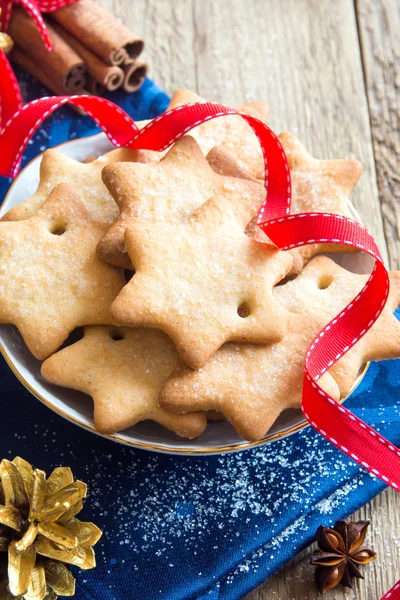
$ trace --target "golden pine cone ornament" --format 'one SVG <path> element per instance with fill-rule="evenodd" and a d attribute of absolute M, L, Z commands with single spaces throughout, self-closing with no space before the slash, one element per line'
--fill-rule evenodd
<path fill-rule="evenodd" d="M 74 596 L 75 580 L 65 563 L 87 569 L 95 568 L 95 556 L 93 547 L 103 534 L 94 523 L 80 521 L 75 517 L 83 507 L 83 500 L 86 496 L 87 486 L 82 481 L 74 480 L 70 467 L 57 467 L 47 479 L 44 471 L 33 469 L 31 464 L 17 456 L 13 461 L 3 459 L 0 464 L 0 600 L 22 599 L 27 600 L 54 600 L 59 596 Z"/>

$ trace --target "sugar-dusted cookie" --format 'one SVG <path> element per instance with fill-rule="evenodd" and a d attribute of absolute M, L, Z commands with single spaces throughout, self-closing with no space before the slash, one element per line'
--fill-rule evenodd
<path fill-rule="evenodd" d="M 283 132 L 278 137 L 285 151 L 290 167 L 293 189 L 293 195 L 291 213 L 314 212 L 328 212 L 352 217 L 348 205 L 349 198 L 362 173 L 362 166 L 359 161 L 350 159 L 322 160 L 312 157 L 296 137 L 291 133 Z M 335 244 L 310 244 L 298 250 L 306 263 L 315 254 L 323 252 L 352 252 L 351 248 Z"/>
<path fill-rule="evenodd" d="M 230 340 L 260 343 L 281 339 L 286 330 L 287 314 L 273 298 L 272 287 L 283 278 L 292 267 L 293 257 L 270 245 L 261 243 L 249 238 L 244 231 L 247 223 L 259 205 L 259 198 L 250 189 L 245 192 L 242 185 L 236 185 L 233 179 L 220 193 L 206 202 L 185 223 L 175 223 L 134 219 L 125 234 L 125 242 L 136 272 L 112 305 L 112 313 L 116 322 L 122 325 L 160 328 L 170 335 L 184 361 L 193 368 L 201 367 L 223 343 Z"/>
<path fill-rule="evenodd" d="M 308 264 L 299 277 L 276 290 L 280 301 L 285 308 L 293 313 L 310 315 L 311 319 L 321 314 L 326 323 L 342 310 L 360 291 L 368 279 L 368 275 L 354 274 L 341 267 L 326 257 L 316 257 Z M 390 294 L 383 312 L 371 328 L 329 371 L 339 385 L 342 396 L 347 396 L 362 366 L 369 361 L 389 359 L 400 357 L 400 323 L 392 313 L 400 303 L 400 271 L 390 272 Z"/>
<path fill-rule="evenodd" d="M 294 315 L 290 321 L 288 333 L 282 341 L 268 345 L 240 344 L 228 343 L 223 345 L 200 370 L 192 370 L 182 363 L 175 370 L 160 393 L 159 399 L 160 405 L 168 411 L 181 412 L 204 410 L 216 410 L 223 414 L 241 436 L 249 441 L 256 441 L 262 439 L 282 411 L 287 408 L 296 408 L 300 407 L 305 353 L 313 335 L 318 334 L 318 327 L 305 327 L 304 317 Z M 325 374 L 320 380 L 321 386 L 337 400 L 340 396 L 338 385 L 329 374 Z"/>
<path fill-rule="evenodd" d="M 149 158 L 144 151 L 122 148 L 113 150 L 103 156 L 81 163 L 55 149 L 46 150 L 43 154 L 40 166 L 40 179 L 37 191 L 30 197 L 15 207 L 11 208 L 2 218 L 2 220 L 13 221 L 27 219 L 36 213 L 56 185 L 64 182 L 73 185 L 79 193 L 82 202 L 93 219 L 106 222 L 113 222 L 119 213 L 118 207 L 102 182 L 101 173 L 104 166 L 116 162 L 123 161 L 127 162 L 134 161 L 146 162 Z"/>
<path fill-rule="evenodd" d="M 281 305 L 291 312 L 288 333 L 282 341 L 271 345 L 258 346 L 247 344 L 224 344 L 202 369 L 194 372 L 181 362 L 164 387 L 159 398 L 161 406 L 171 411 L 210 410 L 220 410 L 244 438 L 251 440 L 257 440 L 262 438 L 284 408 L 300 407 L 305 355 L 307 348 L 317 333 L 354 298 L 367 279 L 366 275 L 355 275 L 343 269 L 326 257 L 318 257 L 309 263 L 296 279 L 274 289 L 275 296 Z M 392 292 L 387 306 L 377 322 L 361 341 L 342 358 L 320 381 L 322 387 L 336 399 L 348 393 L 362 365 L 369 360 L 400 356 L 400 324 L 391 313 L 400 299 L 400 272 L 391 273 Z"/>
<path fill-rule="evenodd" d="M 132 219 L 138 219 L 161 222 L 180 222 L 187 218 L 210 197 L 216 194 L 240 193 L 247 194 L 252 193 L 255 197 L 253 217 L 263 202 L 265 195 L 265 191 L 262 185 L 249 181 L 221 176 L 215 173 L 209 165 L 196 141 L 190 136 L 183 136 L 158 163 L 151 164 L 131 163 L 116 163 L 106 166 L 103 171 L 104 182 L 120 208 L 120 215 L 99 244 L 98 251 L 100 257 L 111 264 L 127 268 L 132 268 L 131 260 L 126 251 L 124 233 Z"/>
<path fill-rule="evenodd" d="M 173 343 L 163 332 L 153 329 L 131 329 L 112 326 L 85 326 L 83 338 L 53 355 L 42 364 L 42 375 L 49 382 L 77 390 L 92 396 L 94 403 L 94 421 L 96 429 L 102 433 L 113 433 L 127 428 L 143 420 L 153 420 L 184 437 L 193 438 L 201 434 L 206 426 L 206 417 L 204 413 L 192 413 L 188 415 L 169 414 L 158 406 L 158 393 L 171 372 L 176 366 L 179 359 Z"/>
<path fill-rule="evenodd" d="M 57 350 L 75 327 L 87 324 L 101 324 L 111 322 L 110 305 L 125 283 L 122 272 L 100 260 L 96 253 L 96 245 L 107 228 L 107 224 L 97 222 L 91 219 L 73 187 L 67 184 L 59 184 L 52 192 L 37 214 L 26 220 L 15 222 L 0 222 L 0 322 L 16 324 L 30 350 L 37 359 L 44 359 Z"/>
<path fill-rule="evenodd" d="M 360 161 L 349 159 L 327 160 L 320 160 L 311 156 L 300 142 L 292 133 L 284 132 L 278 136 L 286 153 L 290 168 L 293 188 L 291 213 L 314 212 L 329 212 L 352 217 L 348 205 L 350 195 L 362 173 L 362 167 Z M 215 146 L 207 155 L 208 162 L 218 174 L 241 178 L 245 178 L 249 175 L 241 168 L 227 148 Z M 314 255 L 323 252 L 351 252 L 355 250 L 345 246 L 334 244 L 311 244 L 298 249 L 305 263 Z"/>
<path fill-rule="evenodd" d="M 190 133 L 199 144 L 205 155 L 215 146 L 219 146 L 230 154 L 243 172 L 249 178 L 264 179 L 264 161 L 258 139 L 249 125 L 239 116 L 228 116 L 214 119 L 195 128 Z M 238 110 L 256 117 L 266 123 L 269 117 L 270 111 L 269 106 L 263 102 L 251 102 L 238 106 Z M 195 102 L 204 102 L 208 101 L 186 89 L 179 89 L 173 94 L 169 109 Z"/>

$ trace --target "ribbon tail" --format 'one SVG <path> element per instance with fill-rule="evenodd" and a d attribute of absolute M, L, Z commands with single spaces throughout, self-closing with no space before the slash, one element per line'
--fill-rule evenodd
<path fill-rule="evenodd" d="M 0 95 L 0 132 L 2 130 L 15 113 L 22 108 L 22 99 L 20 89 L 17 80 L 6 55 L 1 49 L 0 52 L 0 80 L 2 83 Z"/>
<path fill-rule="evenodd" d="M 399 465 L 400 451 L 386 439 L 343 406 L 331 398 L 318 387 L 314 387 L 311 378 L 306 375 L 304 379 L 302 409 L 305 416 L 314 429 L 346 455 L 388 485 L 399 491 Z"/>
<path fill-rule="evenodd" d="M 35 0 L 20 0 L 20 3 L 24 8 L 30 17 L 33 19 L 46 47 L 48 51 L 52 51 L 52 43 L 50 38 L 49 33 L 46 27 L 39 8 Z"/>
<path fill-rule="evenodd" d="M 375 259 L 375 265 L 368 281 L 356 297 L 331 321 L 322 330 L 311 343 L 306 354 L 302 402 L 302 408 L 305 416 L 312 426 L 325 438 L 364 468 L 400 492 L 400 450 L 328 395 L 318 384 L 320 377 L 357 343 L 379 317 L 387 301 L 389 290 L 389 278 L 378 249 L 370 233 L 357 222 L 339 215 L 324 213 L 300 213 L 264 222 L 262 214 L 260 215 L 259 226 L 281 250 L 286 250 L 306 244 L 323 242 L 338 243 L 363 250 Z"/>
<path fill-rule="evenodd" d="M 382 598 L 381 600 L 400 600 L 400 581 L 398 581 Z"/>
<path fill-rule="evenodd" d="M 1 15 L 0 16 L 0 31 L 6 32 L 8 29 L 11 17 L 12 5 L 13 4 L 12 0 L 0 0 Z"/>
<path fill-rule="evenodd" d="M 113 103 L 100 97 L 82 95 L 78 96 L 57 96 L 38 99 L 27 104 L 13 116 L 0 134 L 0 154 L 1 158 L 0 169 L 0 174 L 9 177 L 15 177 L 19 169 L 22 155 L 30 138 L 50 115 L 63 105 L 70 103 L 83 109 L 103 130 L 115 146 L 124 146 L 131 140 L 138 131 L 136 124 L 125 112 Z"/>

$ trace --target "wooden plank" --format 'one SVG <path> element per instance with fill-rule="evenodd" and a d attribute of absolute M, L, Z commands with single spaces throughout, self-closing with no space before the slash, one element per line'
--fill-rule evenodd
<path fill-rule="evenodd" d="M 399 41 L 400 21 L 400 3 L 388 0 L 357 0 L 358 20 L 371 122 L 373 143 L 374 148 L 379 192 L 381 198 L 384 226 L 391 267 L 400 268 L 400 96 L 400 45 Z"/>
<path fill-rule="evenodd" d="M 123 18 L 133 30 L 144 37 L 147 43 L 146 56 L 151 66 L 151 77 L 171 94 L 177 87 L 188 87 L 209 99 L 235 104 L 254 99 L 267 100 L 272 107 L 271 126 L 277 131 L 287 129 L 296 134 L 314 155 L 323 158 L 355 157 L 363 161 L 364 173 L 352 200 L 377 240 L 382 252 L 386 257 L 385 239 L 378 196 L 375 168 L 354 6 L 352 0 L 245 0 L 225 0 L 221 3 L 210 0 L 99 0 Z M 356 584 L 354 592 L 338 588 L 326 595 L 327 600 L 378 600 L 394 582 L 400 571 L 399 559 L 400 499 L 392 490 L 388 490 L 352 516 L 353 520 L 372 518 L 370 540 L 379 557 L 367 571 L 366 580 Z M 398 139 L 393 136 L 397 123 L 392 101 L 388 70 L 381 67 L 384 85 L 380 81 L 367 76 L 380 190 L 383 198 L 385 173 L 391 173 L 389 191 L 397 180 L 391 161 L 397 156 L 389 152 L 393 144 L 398 151 Z M 249 596 L 245 600 L 315 600 L 316 595 L 308 562 L 311 549 L 308 549 Z M 360 23 L 364 52 L 364 67 L 368 70 L 365 54 L 367 33 L 380 43 L 371 46 L 378 55 L 371 58 L 371 74 L 375 74 L 377 65 L 388 56 L 387 38 L 382 38 L 382 14 L 376 22 L 368 16 Z M 392 261 L 399 258 L 399 250 L 394 238 L 400 233 L 396 204 L 387 194 L 384 200 L 385 229 Z M 376 128 L 369 85 L 376 86 L 376 103 L 379 110 L 380 90 L 385 92 L 386 129 Z M 379 138 L 383 154 L 381 172 L 375 138 Z M 358 10 L 363 10 L 377 0 L 360 0 Z M 399 82 L 398 66 L 393 64 L 396 86 Z M 398 46 L 393 46 L 393 60 L 398 56 Z M 390 3 L 380 0 L 379 7 Z M 385 144 L 385 138 L 396 141 Z M 398 24 L 391 29 L 399 32 Z M 386 22 L 389 14 L 385 6 Z"/>
<path fill-rule="evenodd" d="M 116 14 L 123 15 L 128 26 L 140 35 L 144 37 L 146 44 L 145 56 L 150 65 L 150 76 L 169 93 L 181 87 L 186 87 L 193 90 L 197 89 L 196 70 L 196 58 L 193 49 L 194 30 L 192 2 L 181 0 L 175 2 L 171 0 L 152 1 L 140 0 L 114 0 L 113 4 Z"/>

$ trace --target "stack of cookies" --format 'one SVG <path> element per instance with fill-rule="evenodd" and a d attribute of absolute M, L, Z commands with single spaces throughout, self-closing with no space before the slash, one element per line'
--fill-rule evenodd
<path fill-rule="evenodd" d="M 93 398 L 95 427 L 101 433 L 113 433 L 150 418 L 185 438 L 198 437 L 207 427 L 207 414 L 227 419 L 244 439 L 261 440 L 283 409 L 300 407 L 306 349 L 319 331 L 355 297 L 369 277 L 344 270 L 322 253 L 348 250 L 342 247 L 317 244 L 286 252 L 278 250 L 253 222 L 265 196 L 263 156 L 255 135 L 239 115 L 206 122 L 162 153 L 122 148 L 81 164 L 55 150 L 48 150 L 42 157 L 39 187 L 33 196 L 8 212 L 0 223 L 0 322 L 16 325 L 33 355 L 42 362 L 41 375 L 51 383 L 85 392 Z M 284 133 L 279 136 L 288 158 L 294 188 L 292 213 L 311 211 L 330 212 L 349 216 L 348 199 L 362 171 L 358 160 L 319 160 L 312 157 L 292 134 Z M 400 357 L 400 326 L 393 313 L 400 301 L 400 272 L 390 273 L 391 290 L 385 310 L 367 334 L 321 378 L 321 386 L 337 401 L 347 395 L 365 361 Z M 270 112 L 263 102 L 242 105 L 240 109 L 266 122 Z M 175 92 L 170 108 L 202 99 L 185 89 Z M 83 328 L 77 342 L 76 328 Z"/>

